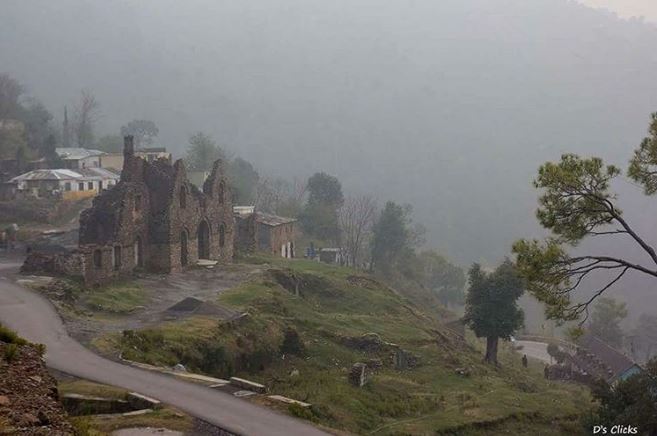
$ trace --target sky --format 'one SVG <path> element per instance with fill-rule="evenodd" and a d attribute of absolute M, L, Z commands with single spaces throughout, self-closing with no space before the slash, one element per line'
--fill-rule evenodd
<path fill-rule="evenodd" d="M 580 0 L 580 2 L 589 6 L 603 8 L 607 9 L 616 13 L 620 16 L 626 18 L 639 17 L 643 17 L 648 21 L 657 23 L 657 0 Z"/>

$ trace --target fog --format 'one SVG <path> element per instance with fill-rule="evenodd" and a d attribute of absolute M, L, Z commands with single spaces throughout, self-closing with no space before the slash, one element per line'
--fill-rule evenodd
<path fill-rule="evenodd" d="M 657 69 L 657 27 L 639 20 L 624 20 L 611 13 L 566 0 L 370 0 L 154 1 L 4 0 L 0 12 L 0 69 L 18 78 L 61 119 L 64 104 L 72 105 L 82 88 L 91 90 L 101 103 L 102 118 L 99 133 L 118 133 L 120 126 L 133 118 L 152 119 L 160 128 L 160 142 L 181 156 L 190 134 L 202 129 L 230 150 L 254 163 L 264 173 L 288 178 L 305 177 L 320 169 L 338 176 L 347 192 L 375 194 L 381 201 L 393 200 L 414 205 L 416 219 L 428 228 L 428 243 L 464 265 L 474 261 L 492 264 L 508 253 L 513 239 L 540 234 L 534 215 L 537 193 L 530 184 L 538 166 L 566 151 L 597 155 L 624 166 L 646 131 L 649 114 L 657 109 L 654 73 Z M 647 201 L 637 196 L 627 199 L 638 203 Z"/>

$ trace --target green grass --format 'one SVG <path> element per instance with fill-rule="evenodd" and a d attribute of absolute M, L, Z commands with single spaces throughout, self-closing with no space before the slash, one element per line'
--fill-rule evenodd
<path fill-rule="evenodd" d="M 83 304 L 96 311 L 118 314 L 122 314 L 129 313 L 148 303 L 148 297 L 147 293 L 142 287 L 135 283 L 126 282 L 115 284 L 92 290 L 88 293 L 81 296 L 83 300 Z"/>
<path fill-rule="evenodd" d="M 468 344 L 454 339 L 440 324 L 386 286 L 355 270 L 302 260 L 286 261 L 278 258 L 252 257 L 251 262 L 269 265 L 271 269 L 250 281 L 219 295 L 219 303 L 250 314 L 243 321 L 234 325 L 222 324 L 210 318 L 195 317 L 181 322 L 171 322 L 152 328 L 104 338 L 103 347 L 122 351 L 127 358 L 167 366 L 182 362 L 190 369 L 222 377 L 237 375 L 265 383 L 272 392 L 314 404 L 309 412 L 303 412 L 303 417 L 319 424 L 359 434 L 434 434 L 438 432 L 465 434 L 485 434 L 486 429 L 506 429 L 512 434 L 518 434 L 535 423 L 537 429 L 551 429 L 549 422 L 563 422 L 553 428 L 563 434 L 572 434 L 573 417 L 587 410 L 590 401 L 586 390 L 574 385 L 549 382 L 543 379 L 542 366 L 534 362 L 528 369 L 522 367 L 519 356 L 503 344 L 500 353 L 501 366 L 497 368 L 482 364 L 481 343 Z M 398 371 L 391 366 L 390 349 L 371 354 L 345 346 L 345 338 L 358 336 L 376 332 L 385 341 L 397 344 L 419 357 L 420 365 L 412 370 Z M 348 371 L 355 362 L 364 362 L 379 357 L 385 366 L 373 374 L 365 388 L 353 388 L 347 381 Z M 305 354 L 301 356 L 283 356 L 279 349 L 287 328 L 295 328 L 304 342 Z M 469 368 L 471 377 L 457 376 L 455 368 Z M 299 370 L 300 376 L 291 376 L 292 370 Z"/>

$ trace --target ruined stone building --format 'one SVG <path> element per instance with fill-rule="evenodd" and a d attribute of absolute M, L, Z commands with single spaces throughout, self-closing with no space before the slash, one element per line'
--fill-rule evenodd
<path fill-rule="evenodd" d="M 168 159 L 146 160 L 136 155 L 132 136 L 125 137 L 123 169 L 119 183 L 94 199 L 93 206 L 82 213 L 80 219 L 79 248 L 85 282 L 89 284 L 100 283 L 112 278 L 128 275 L 138 268 L 148 271 L 169 273 L 180 271 L 187 265 L 195 264 L 199 258 L 227 262 L 233 257 L 233 237 L 234 221 L 230 190 L 221 162 L 215 162 L 211 172 L 201 190 L 188 181 L 184 163 L 180 159 L 173 164 Z"/>
<path fill-rule="evenodd" d="M 296 219 L 283 217 L 257 211 L 252 207 L 239 206 L 234 208 L 236 224 L 236 233 L 235 244 L 238 251 L 247 254 L 257 251 L 278 255 L 287 258 L 295 258 Z"/>

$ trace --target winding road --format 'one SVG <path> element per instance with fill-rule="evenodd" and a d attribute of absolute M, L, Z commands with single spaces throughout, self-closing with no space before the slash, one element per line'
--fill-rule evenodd
<path fill-rule="evenodd" d="M 16 331 L 23 337 L 33 342 L 46 344 L 46 362 L 49 367 L 78 377 L 127 389 L 152 397 L 226 430 L 240 435 L 297 436 L 327 435 L 313 426 L 301 421 L 239 399 L 231 395 L 202 386 L 178 380 L 170 376 L 155 373 L 124 365 L 101 357 L 88 350 L 69 336 L 61 319 L 49 301 L 38 294 L 15 284 L 11 278 L 17 271 L 18 264 L 0 263 L 0 322 Z"/>
<path fill-rule="evenodd" d="M 528 357 L 536 359 L 548 364 L 552 364 L 552 360 L 550 356 L 547 351 L 547 343 L 541 342 L 522 340 L 518 340 L 514 342 L 517 345 L 522 345 L 522 349 L 517 351 L 520 354 L 526 354 Z"/>

